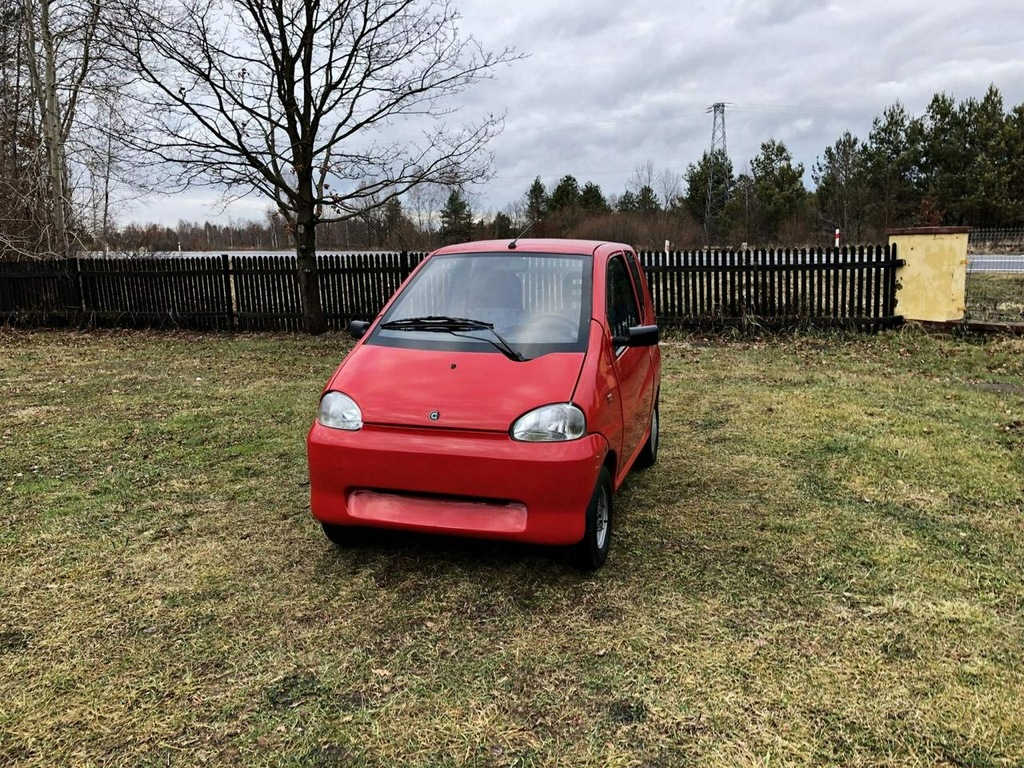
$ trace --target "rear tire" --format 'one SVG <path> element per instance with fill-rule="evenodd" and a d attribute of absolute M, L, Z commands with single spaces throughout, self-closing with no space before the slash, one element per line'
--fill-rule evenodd
<path fill-rule="evenodd" d="M 645 468 L 653 466 L 656 462 L 657 458 L 660 440 L 660 428 L 659 405 L 657 398 L 651 416 L 650 433 L 649 438 L 641 450 L 635 462 L 636 468 Z"/>
<path fill-rule="evenodd" d="M 607 467 L 602 467 L 593 493 L 585 514 L 585 532 L 583 538 L 573 547 L 572 558 L 574 565 L 582 570 L 590 571 L 597 570 L 605 563 L 609 550 L 612 532 L 612 482 L 611 475 Z"/>

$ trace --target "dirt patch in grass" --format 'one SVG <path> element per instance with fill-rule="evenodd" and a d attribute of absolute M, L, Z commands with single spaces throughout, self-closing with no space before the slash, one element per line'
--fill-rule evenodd
<path fill-rule="evenodd" d="M 979 389 L 986 391 L 1008 394 L 1024 395 L 1024 383 L 1019 384 L 1003 382 L 993 382 L 995 383 L 984 382 L 977 385 Z"/>
<path fill-rule="evenodd" d="M 766 765 L 1017 765 L 1024 761 L 1024 676 L 1019 659 L 1024 642 L 1024 343 L 896 332 L 873 337 L 817 335 L 766 340 L 671 336 L 663 346 L 662 451 L 657 467 L 633 475 L 616 498 L 617 527 L 609 564 L 595 576 L 575 573 L 557 551 L 484 542 L 383 534 L 342 550 L 329 545 L 309 517 L 303 440 L 321 387 L 349 345 L 340 335 L 322 337 L 0 331 L 0 736 L 0 763 L 16 765 L 593 766 Z"/>

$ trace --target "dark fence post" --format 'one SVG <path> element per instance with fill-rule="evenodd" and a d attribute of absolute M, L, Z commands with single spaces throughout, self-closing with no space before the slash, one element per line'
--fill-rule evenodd
<path fill-rule="evenodd" d="M 885 304 L 884 314 L 888 317 L 894 317 L 895 313 L 897 288 L 896 279 L 896 272 L 901 263 L 897 256 L 897 244 L 894 242 L 886 245 L 886 256 L 889 263 L 886 273 Z"/>
<path fill-rule="evenodd" d="M 237 311 L 235 299 L 234 284 L 232 269 L 231 257 L 226 253 L 221 255 L 221 264 L 223 272 L 223 285 L 225 304 L 225 316 L 229 332 L 234 332 L 236 329 L 236 315 Z"/>
<path fill-rule="evenodd" d="M 85 302 L 82 278 L 81 257 L 76 257 L 72 260 L 71 269 L 71 278 L 69 282 L 72 290 L 71 297 L 75 310 L 67 319 L 68 324 L 80 324 L 85 314 Z"/>

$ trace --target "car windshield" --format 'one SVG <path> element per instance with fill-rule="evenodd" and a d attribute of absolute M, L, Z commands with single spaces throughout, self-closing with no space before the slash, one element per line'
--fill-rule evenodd
<path fill-rule="evenodd" d="M 552 351 L 584 351 L 589 331 L 590 305 L 590 259 L 581 256 L 491 253 L 483 254 L 453 254 L 432 257 L 396 299 L 368 343 L 428 349 L 504 352 L 506 356 L 532 358 Z"/>

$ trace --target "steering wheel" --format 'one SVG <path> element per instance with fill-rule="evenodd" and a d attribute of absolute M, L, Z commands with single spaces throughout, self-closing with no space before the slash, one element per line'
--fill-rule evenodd
<path fill-rule="evenodd" d="M 554 332 L 568 339 L 575 340 L 578 334 L 578 326 L 576 322 L 562 314 L 556 313 L 541 313 L 532 316 L 528 322 L 529 327 L 534 328 L 550 326 Z"/>

